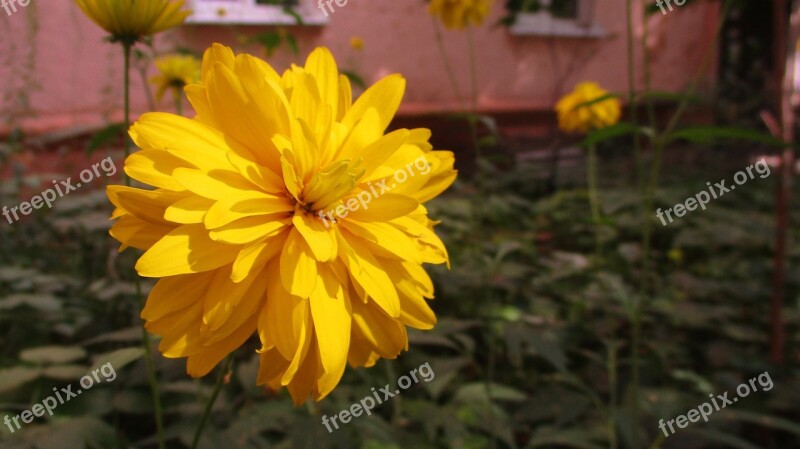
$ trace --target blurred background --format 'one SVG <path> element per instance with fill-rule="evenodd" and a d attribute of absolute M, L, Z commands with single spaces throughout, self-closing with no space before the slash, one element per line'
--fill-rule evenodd
<path fill-rule="evenodd" d="M 432 332 L 409 331 L 410 351 L 370 369 L 348 369 L 340 386 L 325 400 L 295 408 L 286 392 L 273 393 L 256 387 L 258 338 L 238 350 L 231 370 L 194 381 L 185 374 L 185 361 L 153 356 L 161 386 L 167 448 L 188 448 L 218 374 L 226 381 L 199 448 L 520 448 L 681 448 L 800 448 L 800 383 L 798 379 L 800 302 L 797 188 L 794 156 L 796 53 L 800 27 L 792 0 L 670 1 L 659 6 L 655 0 L 495 0 L 483 21 L 453 30 L 428 13 L 425 0 L 343 1 L 328 8 L 310 0 L 189 0 L 193 13 L 185 23 L 135 47 L 130 75 L 133 117 L 154 109 L 194 116 L 185 97 L 171 93 L 181 84 L 159 58 L 174 54 L 197 58 L 215 41 L 264 58 L 280 73 L 321 45 L 330 48 L 357 95 L 387 74 L 402 73 L 409 83 L 394 128 L 430 128 L 434 147 L 456 152 L 457 184 L 427 206 L 450 253 L 452 268 L 430 267 L 437 293 L 432 306 L 440 321 Z M 0 448 L 158 448 L 133 277 L 134 251 L 121 252 L 108 234 L 110 211 L 103 187 L 122 180 L 123 55 L 72 1 L 35 0 L 11 14 L 0 12 L 0 204 L 10 208 L 109 157 L 119 169 L 14 222 L 0 217 L 0 417 L 16 415 L 105 362 L 112 363 L 119 376 L 16 431 L 0 425 Z M 595 82 L 609 94 L 579 101 L 585 109 L 616 101 L 622 117 L 581 132 L 565 127 L 553 108 L 581 82 Z M 436 375 L 330 434 L 321 422 L 427 361 Z M 736 174 L 761 160 L 771 171 L 664 226 L 655 215 Z M 766 372 L 773 383 L 702 420 L 667 436 L 658 426 L 696 407 Z"/>

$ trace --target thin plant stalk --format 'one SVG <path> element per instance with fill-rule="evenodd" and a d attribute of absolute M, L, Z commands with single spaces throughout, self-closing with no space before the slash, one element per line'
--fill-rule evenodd
<path fill-rule="evenodd" d="M 223 366 L 219 374 L 213 391 L 206 405 L 202 416 L 193 438 L 191 449 L 196 449 L 209 418 L 213 407 L 219 395 L 224 384 L 224 380 L 231 368 L 233 358 L 233 354 L 229 354 L 223 364 Z"/>
<path fill-rule="evenodd" d="M 650 171 L 644 191 L 643 205 L 642 254 L 642 267 L 640 291 L 634 298 L 632 315 L 631 374 L 631 394 L 632 416 L 639 417 L 640 387 L 640 359 L 639 354 L 641 343 L 641 323 L 645 306 L 644 298 L 650 288 L 650 282 L 652 266 L 650 261 L 652 242 L 652 231 L 653 223 L 649 214 L 653 207 L 655 194 L 659 181 L 664 150 L 669 141 L 670 135 L 675 129 L 689 106 L 689 99 L 694 95 L 698 88 L 701 80 L 711 62 L 730 8 L 732 4 L 731 0 L 726 0 L 721 11 L 721 16 L 716 28 L 715 33 L 699 69 L 686 92 L 664 130 L 653 137 L 654 154 L 650 166 Z M 650 114 L 651 128 L 655 130 L 657 125 L 655 114 Z M 631 0 L 628 0 L 628 13 L 632 15 Z M 637 441 L 640 434 L 635 431 L 634 436 Z M 648 59 L 647 51 L 642 57 Z"/>
<path fill-rule="evenodd" d="M 174 93 L 174 100 L 175 108 L 177 115 L 182 116 L 183 116 L 183 103 L 182 98 L 178 90 L 177 92 L 177 89 Z"/>
<path fill-rule="evenodd" d="M 475 153 L 476 162 L 480 160 L 482 156 L 481 144 L 478 140 L 477 126 L 478 110 L 478 87 L 477 74 L 478 70 L 476 52 L 472 27 L 467 24 L 466 29 L 469 56 L 470 72 L 470 115 L 469 120 L 471 136 Z"/>
<path fill-rule="evenodd" d="M 596 144 L 592 143 L 588 149 L 588 193 L 594 232 L 595 254 L 596 260 L 600 261 L 601 249 L 601 211 L 598 193 L 597 168 L 598 164 L 596 150 Z"/>
<path fill-rule="evenodd" d="M 628 99 L 628 105 L 630 112 L 630 121 L 634 126 L 638 126 L 638 110 L 636 106 L 637 101 L 636 96 L 636 70 L 635 51 L 633 31 L 634 30 L 633 19 L 633 0 L 626 0 L 626 8 L 627 28 L 626 32 L 627 38 L 628 88 L 629 86 Z M 635 165 L 636 163 L 637 185 L 640 190 L 643 190 L 644 175 L 641 151 L 641 137 L 639 133 L 635 133 L 633 137 Z"/>
<path fill-rule="evenodd" d="M 439 24 L 436 19 L 432 17 L 433 24 L 437 45 L 445 70 L 450 82 L 450 84 L 457 101 L 459 109 L 464 110 L 462 101 L 463 97 L 462 97 L 455 73 L 453 69 L 444 46 L 444 38 Z"/>
<path fill-rule="evenodd" d="M 148 380 L 151 392 L 157 431 L 157 437 L 159 449 L 165 449 L 165 444 L 163 428 L 163 419 L 158 384 L 153 360 L 150 335 L 144 326 L 142 326 L 142 336 Z M 123 146 L 126 161 L 130 154 L 131 144 L 127 134 L 130 127 L 130 84 L 131 52 L 133 44 L 129 42 L 123 42 L 124 58 L 124 110 L 123 133 Z M 138 274 L 134 280 L 137 303 L 142 304 L 141 282 Z M 125 178 L 125 186 L 131 186 L 131 179 L 126 173 Z"/>
<path fill-rule="evenodd" d="M 608 380 L 608 385 L 610 400 L 607 421 L 607 429 L 610 449 L 617 449 L 618 443 L 616 428 L 617 394 L 618 369 L 617 354 L 617 342 L 613 341 L 608 344 L 608 358 L 607 362 Z"/>

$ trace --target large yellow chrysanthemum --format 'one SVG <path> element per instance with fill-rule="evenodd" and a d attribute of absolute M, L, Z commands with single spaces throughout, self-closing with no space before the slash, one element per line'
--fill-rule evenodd
<path fill-rule="evenodd" d="M 113 39 L 130 43 L 135 42 L 144 37 L 181 25 L 192 12 L 188 10 L 182 10 L 185 0 L 74 0 L 87 16 L 102 28 L 111 34 Z"/>
<path fill-rule="evenodd" d="M 593 129 L 597 129 L 613 125 L 619 121 L 621 114 L 621 108 L 620 101 L 616 98 L 610 98 L 590 104 L 585 104 L 607 95 L 608 91 L 601 88 L 596 82 L 582 82 L 576 86 L 575 90 L 561 98 L 556 105 L 556 109 L 560 129 L 566 132 L 575 132 L 586 133 Z"/>
<path fill-rule="evenodd" d="M 422 263 L 448 263 L 447 253 L 422 205 L 449 187 L 456 177 L 452 152 L 431 150 L 428 129 L 400 130 L 383 135 L 401 101 L 406 83 L 399 74 L 383 78 L 352 104 L 350 84 L 326 48 L 315 49 L 303 67 L 294 66 L 281 76 L 263 61 L 216 44 L 203 56 L 202 81 L 185 89 L 198 117 L 192 119 L 164 113 L 144 114 L 129 133 L 141 149 L 125 161 L 126 174 L 156 188 L 152 191 L 120 186 L 108 187 L 108 196 L 116 207 L 111 234 L 124 245 L 147 250 L 135 266 L 141 276 L 159 278 L 142 313 L 148 330 L 163 337 L 159 348 L 167 358 L 187 357 L 187 371 L 194 376 L 203 376 L 257 330 L 262 343 L 259 383 L 275 389 L 286 386 L 298 405 L 310 395 L 319 401 L 337 385 L 348 361 L 353 367 L 373 365 L 379 357 L 394 358 L 407 346 L 406 326 L 429 330 L 437 320 L 425 300 L 433 298 L 433 287 Z"/>
<path fill-rule="evenodd" d="M 160 57 L 155 60 L 155 64 L 159 72 L 159 74 L 151 78 L 150 82 L 156 86 L 156 98 L 160 102 L 165 92 L 170 89 L 174 92 L 176 96 L 181 95 L 185 86 L 200 81 L 201 66 L 200 61 L 195 57 L 191 55 L 166 55 Z"/>
<path fill-rule="evenodd" d="M 490 11 L 493 0 L 431 0 L 428 8 L 428 12 L 435 17 L 439 17 L 445 26 L 450 29 L 463 29 L 470 25 L 478 26 L 482 24 Z"/>

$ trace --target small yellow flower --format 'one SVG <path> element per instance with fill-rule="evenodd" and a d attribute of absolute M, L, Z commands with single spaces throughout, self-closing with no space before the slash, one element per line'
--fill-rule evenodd
<path fill-rule="evenodd" d="M 355 50 L 359 51 L 364 49 L 364 41 L 362 37 L 358 36 L 352 36 L 350 40 L 350 47 Z"/>
<path fill-rule="evenodd" d="M 494 0 L 431 0 L 427 10 L 432 16 L 439 17 L 445 26 L 450 29 L 463 29 L 470 25 L 478 26 L 482 24 L 489 13 Z"/>
<path fill-rule="evenodd" d="M 193 56 L 189 55 L 166 55 L 156 59 L 155 64 L 159 71 L 159 75 L 155 76 L 149 81 L 157 87 L 156 96 L 159 103 L 168 89 L 172 89 L 176 97 L 179 97 L 186 85 L 200 81 L 201 64 L 199 60 Z"/>
<path fill-rule="evenodd" d="M 589 105 L 584 104 L 609 94 L 606 90 L 600 88 L 598 84 L 591 82 L 584 82 L 577 85 L 574 91 L 566 95 L 559 100 L 556 107 L 560 129 L 566 132 L 575 132 L 586 133 L 594 129 L 602 128 L 616 124 L 620 120 L 621 110 L 620 101 L 616 98 L 611 98 Z"/>
<path fill-rule="evenodd" d="M 182 10 L 185 0 L 75 0 L 76 3 L 89 18 L 102 28 L 111 34 L 113 40 L 132 44 L 144 37 L 181 25 L 192 12 L 188 10 Z"/>
<path fill-rule="evenodd" d="M 668 251 L 667 255 L 668 259 L 676 263 L 678 263 L 682 262 L 684 258 L 684 254 L 682 250 L 679 248 L 673 248 Z"/>
<path fill-rule="evenodd" d="M 432 329 L 437 319 L 427 302 L 434 296 L 433 284 L 422 264 L 447 264 L 447 250 L 433 229 L 437 222 L 429 218 L 425 204 L 445 190 L 456 180 L 453 152 L 433 150 L 428 129 L 400 129 L 385 135 L 405 92 L 405 79 L 398 74 L 386 76 L 353 101 L 350 83 L 327 48 L 317 48 L 302 67 L 294 65 L 282 75 L 261 59 L 216 44 L 203 56 L 201 81 L 184 89 L 197 115 L 191 119 L 165 113 L 145 113 L 129 132 L 141 150 L 125 160 L 125 172 L 154 190 L 111 185 L 107 191 L 117 220 L 109 233 L 123 245 L 146 250 L 135 266 L 140 276 L 159 278 L 141 314 L 149 331 L 162 337 L 159 349 L 167 358 L 187 358 L 187 370 L 191 376 L 203 376 L 256 333 L 261 341 L 258 383 L 276 390 L 286 386 L 297 405 L 311 396 L 318 401 L 335 389 L 347 366 L 370 367 L 380 358 L 394 358 L 408 348 L 407 328 Z"/>

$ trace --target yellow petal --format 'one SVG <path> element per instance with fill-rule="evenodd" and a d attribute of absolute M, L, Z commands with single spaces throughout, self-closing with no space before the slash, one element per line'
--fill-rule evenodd
<path fill-rule="evenodd" d="M 144 277 L 162 277 L 209 271 L 231 263 L 235 258 L 240 248 L 239 246 L 217 243 L 210 239 L 204 227 L 200 225 L 183 225 L 168 234 L 151 247 L 137 262 L 136 269 L 139 274 Z"/>

